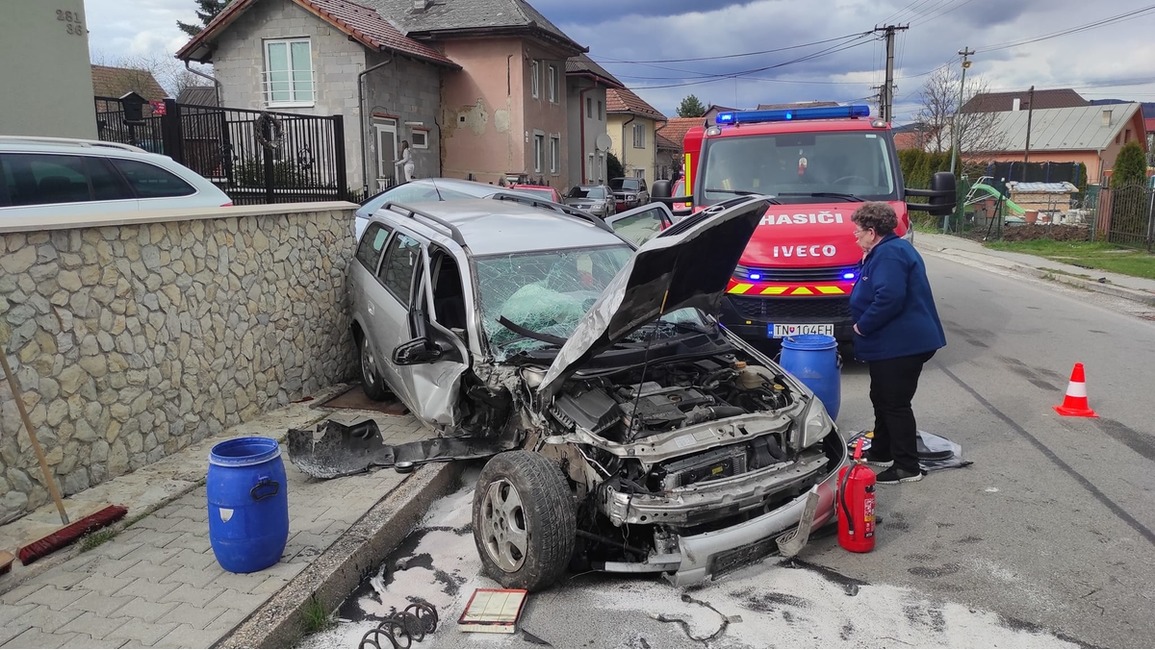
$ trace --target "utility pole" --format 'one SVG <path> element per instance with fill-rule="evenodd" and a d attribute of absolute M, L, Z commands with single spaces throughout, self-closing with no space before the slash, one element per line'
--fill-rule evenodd
<path fill-rule="evenodd" d="M 962 71 L 961 75 L 959 99 L 955 114 L 952 121 L 951 132 L 952 150 L 950 168 L 952 175 L 955 171 L 956 165 L 956 158 L 961 148 L 961 139 L 958 133 L 958 117 L 961 111 L 965 90 L 965 78 L 966 70 L 970 67 L 971 63 L 968 57 L 975 54 L 975 51 L 965 48 L 957 53 L 962 56 Z"/>
<path fill-rule="evenodd" d="M 890 122 L 892 118 L 893 104 L 894 42 L 895 32 L 907 30 L 909 26 L 888 25 L 880 28 L 876 27 L 874 31 L 885 33 L 887 54 L 886 71 L 886 76 L 881 95 L 881 117 L 886 122 Z"/>
<path fill-rule="evenodd" d="M 1028 99 L 1028 117 L 1027 121 L 1025 145 L 1024 156 L 1024 167 L 1022 180 L 1026 182 L 1027 166 L 1029 162 L 1030 142 L 1032 117 L 1033 113 L 1033 100 L 1034 84 L 1029 88 Z"/>

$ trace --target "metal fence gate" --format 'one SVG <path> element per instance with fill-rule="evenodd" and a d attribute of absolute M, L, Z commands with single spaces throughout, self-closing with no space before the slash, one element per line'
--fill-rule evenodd
<path fill-rule="evenodd" d="M 139 117 L 127 113 L 119 98 L 95 97 L 95 108 L 100 139 L 132 144 L 170 157 L 210 180 L 228 194 L 236 205 L 358 199 L 347 185 L 343 119 L 340 115 L 322 116 L 180 104 L 171 99 L 144 109 Z"/>
<path fill-rule="evenodd" d="M 1098 236 L 1111 243 L 1134 248 L 1142 248 L 1150 252 L 1155 248 L 1155 190 L 1147 186 L 1138 185 L 1118 188 L 1104 188 L 1100 190 L 1095 223 Z"/>

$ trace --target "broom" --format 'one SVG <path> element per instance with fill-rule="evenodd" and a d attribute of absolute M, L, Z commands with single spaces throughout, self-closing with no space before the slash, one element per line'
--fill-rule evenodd
<path fill-rule="evenodd" d="M 61 496 L 47 464 L 46 458 L 37 438 L 24 404 L 23 397 L 7 359 L 6 344 L 0 351 L 0 362 L 44 476 L 45 482 L 59 512 L 64 527 L 19 549 L 18 555 L 23 564 L 27 565 L 40 558 L 72 543 L 84 535 L 109 525 L 125 516 L 127 509 L 122 506 L 109 506 L 74 523 L 70 523 Z"/>

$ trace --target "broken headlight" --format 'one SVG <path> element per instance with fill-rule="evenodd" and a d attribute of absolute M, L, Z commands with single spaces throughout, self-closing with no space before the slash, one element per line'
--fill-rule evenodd
<path fill-rule="evenodd" d="M 831 430 L 834 424 L 821 400 L 812 396 L 800 419 L 799 449 L 805 449 L 820 442 Z"/>

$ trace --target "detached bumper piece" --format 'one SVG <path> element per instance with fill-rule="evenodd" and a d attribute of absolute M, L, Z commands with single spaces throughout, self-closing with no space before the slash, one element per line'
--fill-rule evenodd
<path fill-rule="evenodd" d="M 369 419 L 352 425 L 347 425 L 331 420 L 318 424 L 316 430 L 292 429 L 288 430 L 287 443 L 290 460 L 298 469 L 315 478 L 328 479 L 364 473 L 376 468 L 417 465 L 432 462 L 485 458 L 516 447 L 518 441 L 511 439 L 488 439 L 457 437 L 438 437 L 396 445 L 385 445 L 375 420 Z"/>

